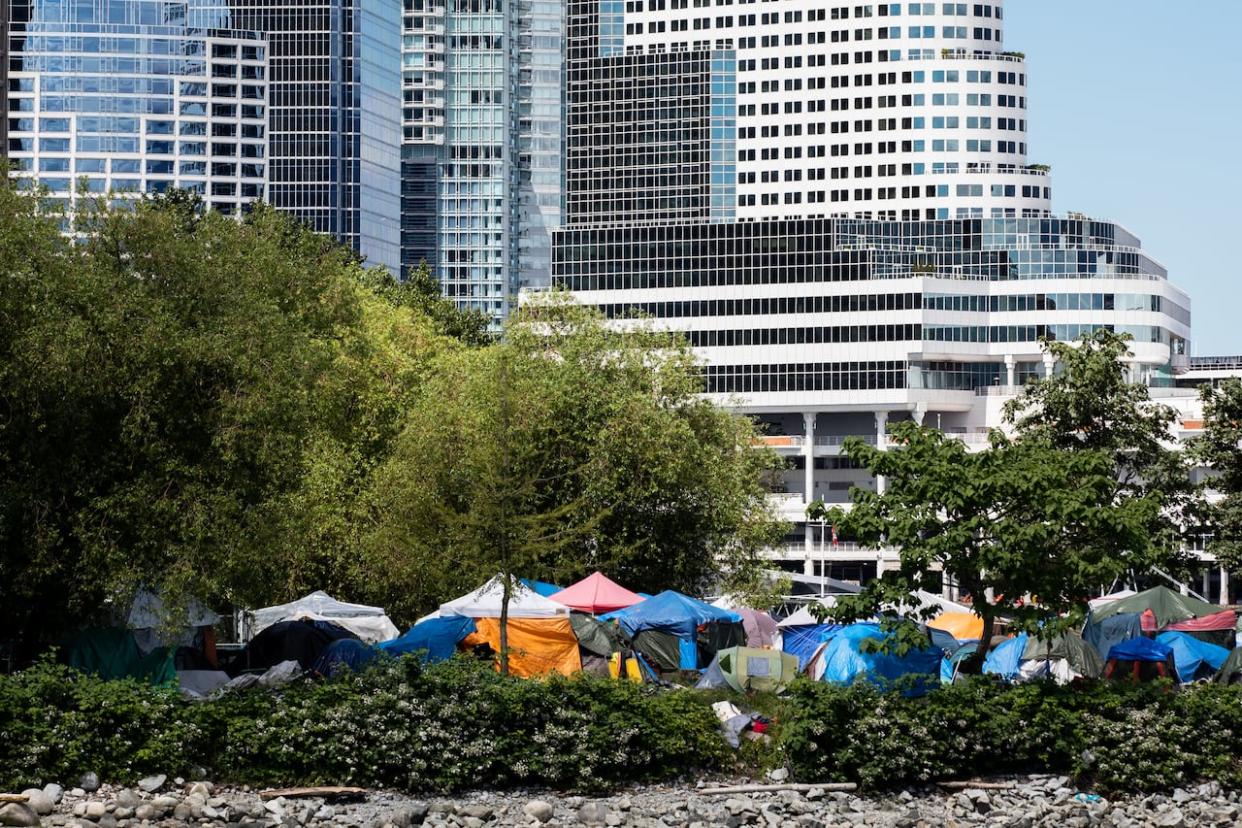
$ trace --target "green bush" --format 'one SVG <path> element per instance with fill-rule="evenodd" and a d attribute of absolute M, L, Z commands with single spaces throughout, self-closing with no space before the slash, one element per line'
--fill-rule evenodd
<path fill-rule="evenodd" d="M 412 659 L 330 681 L 295 683 L 277 693 L 255 690 L 229 694 L 216 701 L 197 703 L 182 701 L 174 692 L 127 682 L 106 682 L 46 663 L 0 680 L 0 787 L 13 789 L 54 780 L 71 780 L 90 769 L 109 779 L 128 782 L 149 773 L 182 774 L 195 765 L 208 768 L 216 780 L 255 784 L 337 783 L 418 791 L 525 785 L 594 790 L 633 780 L 670 779 L 694 769 L 713 770 L 731 759 L 707 702 L 690 691 L 670 692 L 589 677 L 535 681 L 502 678 L 483 665 L 462 659 L 427 669 Z"/>
<path fill-rule="evenodd" d="M 804 681 L 796 683 L 788 700 L 781 734 L 785 756 L 796 776 L 806 781 L 856 781 L 867 787 L 889 787 L 983 774 L 1041 772 L 1072 775 L 1082 784 L 1104 792 L 1158 790 L 1210 779 L 1231 787 L 1242 787 L 1242 768 L 1235 734 L 1242 733 L 1242 688 L 1201 685 L 1175 691 L 1164 683 L 1132 686 L 1094 682 L 1065 688 L 1046 682 L 1009 686 L 985 677 L 941 688 L 923 698 L 911 699 L 859 685 L 846 688 Z"/>

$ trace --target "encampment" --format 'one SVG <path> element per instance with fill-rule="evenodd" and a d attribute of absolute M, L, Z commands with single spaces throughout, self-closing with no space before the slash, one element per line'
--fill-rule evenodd
<path fill-rule="evenodd" d="M 1200 640 L 1185 632 L 1177 631 L 1167 631 L 1157 636 L 1155 640 L 1171 648 L 1178 677 L 1182 683 L 1189 683 L 1196 680 L 1210 678 L 1222 667 L 1230 655 L 1230 651 L 1222 647 Z"/>
<path fill-rule="evenodd" d="M 896 633 L 883 631 L 878 623 L 856 623 L 843 628 L 831 636 L 813 660 L 820 661 L 815 674 L 824 681 L 839 684 L 849 684 L 860 678 L 882 687 L 900 686 L 904 695 L 911 696 L 922 695 L 940 684 L 940 666 L 942 651 L 930 645 L 923 649 L 910 649 L 903 656 L 875 650 L 868 642 L 881 645 L 892 638 Z"/>
<path fill-rule="evenodd" d="M 449 659 L 456 653 L 458 644 L 468 635 L 476 631 L 474 619 L 463 616 L 434 617 L 415 624 L 404 636 L 377 644 L 379 651 L 395 656 L 419 653 L 424 662 L 433 663 Z"/>
<path fill-rule="evenodd" d="M 617 584 L 599 572 L 596 572 L 562 590 L 556 591 L 548 597 L 573 609 L 593 615 L 611 612 L 631 606 L 644 600 L 641 596 Z"/>
<path fill-rule="evenodd" d="M 1040 678 L 1051 678 L 1063 685 L 1079 677 L 1098 678 L 1103 670 L 1103 662 L 1094 648 L 1075 632 L 1069 631 L 1045 640 L 1023 633 L 999 643 L 990 650 L 984 662 L 983 673 L 996 674 L 1009 681 L 1027 681 Z"/>
<path fill-rule="evenodd" d="M 1142 632 L 1155 633 L 1171 630 L 1194 633 L 1195 637 L 1228 647 L 1232 644 L 1237 617 L 1234 611 L 1174 591 L 1164 586 L 1160 586 L 1109 602 L 1091 610 L 1083 636 L 1089 640 L 1096 640 L 1101 637 L 1092 628 L 1108 618 L 1123 615 L 1136 615 Z"/>
<path fill-rule="evenodd" d="M 568 607 L 541 595 L 517 580 L 511 584 L 507 616 L 507 640 L 509 651 L 509 669 L 511 674 L 526 677 L 558 672 L 568 675 L 581 671 L 578 641 L 573 632 Z M 493 653 L 500 654 L 500 618 L 503 602 L 504 576 L 497 575 L 476 590 L 440 606 L 438 616 L 442 619 L 458 616 L 473 619 L 477 630 L 460 641 L 463 647 L 487 645 Z"/>
<path fill-rule="evenodd" d="M 348 630 L 360 639 L 369 643 L 376 643 L 396 638 L 400 634 L 382 608 L 339 601 L 323 591 L 315 591 L 308 595 L 288 603 L 256 610 L 251 613 L 250 636 L 256 636 L 265 629 L 279 622 L 294 620 L 328 621 Z"/>
<path fill-rule="evenodd" d="M 732 647 L 718 651 L 716 657 L 695 686 L 699 689 L 716 689 L 728 687 L 738 692 L 756 691 L 763 692 L 781 692 L 798 674 L 797 659 L 793 656 L 776 650 L 748 647 Z"/>
<path fill-rule="evenodd" d="M 616 619 L 624 633 L 632 640 L 634 648 L 661 670 L 697 670 L 706 668 L 719 650 L 744 644 L 745 636 L 740 616 L 671 590 L 667 590 L 638 604 L 610 615 Z"/>

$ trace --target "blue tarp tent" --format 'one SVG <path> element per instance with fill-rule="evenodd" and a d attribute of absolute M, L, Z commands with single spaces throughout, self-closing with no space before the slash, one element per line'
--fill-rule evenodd
<path fill-rule="evenodd" d="M 651 630 L 669 633 L 681 638 L 693 638 L 699 625 L 716 622 L 731 623 L 741 623 L 741 615 L 716 607 L 672 590 L 666 590 L 649 599 L 609 615 L 617 619 L 622 629 L 631 637 L 642 631 Z"/>
<path fill-rule="evenodd" d="M 312 669 L 320 675 L 332 677 L 346 670 L 358 672 L 381 655 L 379 650 L 357 639 L 337 639 L 328 645 L 315 662 Z"/>
<path fill-rule="evenodd" d="M 827 640 L 837 631 L 843 628 L 840 624 L 813 624 L 787 627 L 781 629 L 783 637 L 782 648 L 785 652 L 798 657 L 799 671 L 804 670 L 806 666 L 821 644 Z"/>
<path fill-rule="evenodd" d="M 1222 647 L 1198 639 L 1184 632 L 1168 631 L 1157 636 L 1155 641 L 1172 648 L 1174 661 L 1180 682 L 1187 683 L 1202 678 L 1211 677 L 1222 666 L 1229 655 L 1229 651 Z"/>
<path fill-rule="evenodd" d="M 554 584 L 523 578 L 519 579 L 522 584 L 536 593 L 544 597 L 548 597 L 562 590 L 562 588 Z"/>
<path fill-rule="evenodd" d="M 1140 617 L 1139 613 L 1123 613 L 1098 619 L 1089 614 L 1083 630 L 1083 638 L 1096 649 L 1102 659 L 1106 659 L 1113 646 L 1128 640 L 1142 636 Z"/>
<path fill-rule="evenodd" d="M 1172 651 L 1170 646 L 1162 642 L 1140 636 L 1120 643 L 1111 647 L 1107 657 L 1110 660 L 1161 663 L 1168 659 Z"/>
<path fill-rule="evenodd" d="M 1024 652 L 1028 642 L 1028 635 L 1020 634 L 1013 638 L 1005 640 L 991 649 L 985 659 L 983 669 L 984 674 L 996 674 L 1007 680 L 1012 681 L 1018 676 Z"/>
<path fill-rule="evenodd" d="M 457 644 L 468 635 L 476 631 L 474 619 L 463 616 L 446 616 L 427 619 L 411 628 L 407 633 L 399 638 L 380 643 L 378 647 L 382 652 L 396 656 L 423 651 L 423 660 L 432 663 L 446 660 L 452 657 L 456 651 Z"/>
<path fill-rule="evenodd" d="M 869 639 L 882 641 L 891 635 L 883 632 L 877 623 L 858 623 L 844 627 L 832 636 L 827 643 L 823 654 L 824 670 L 822 679 L 830 683 L 849 684 L 861 677 L 881 687 L 887 687 L 904 678 L 909 684 L 903 684 L 903 694 L 909 696 L 921 695 L 939 685 L 942 651 L 933 647 L 921 650 L 911 650 L 900 656 L 879 652 L 862 652 L 863 642 Z"/>

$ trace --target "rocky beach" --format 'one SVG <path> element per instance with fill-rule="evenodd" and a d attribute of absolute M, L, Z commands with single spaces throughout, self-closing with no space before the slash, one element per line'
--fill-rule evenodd
<path fill-rule="evenodd" d="M 272 797 L 247 788 L 217 787 L 209 782 L 151 777 L 132 787 L 102 785 L 90 773 L 69 789 L 56 784 L 21 792 L 27 800 L 0 805 L 0 825 L 90 828 L 146 828 L 150 826 L 202 826 L 208 828 L 409 828 L 420 825 L 435 828 L 501 826 L 632 826 L 639 828 L 741 826 L 768 828 L 829 828 L 833 826 L 876 826 L 880 828 L 917 828 L 921 826 L 1046 826 L 1136 828 L 1143 826 L 1172 828 L 1237 824 L 1242 811 L 1237 791 L 1225 791 L 1213 783 L 1140 798 L 1106 798 L 1075 788 L 1067 777 L 1037 776 L 986 780 L 953 790 L 937 786 L 869 796 L 805 786 L 803 790 L 754 791 L 717 794 L 708 792 L 722 786 L 752 784 L 744 780 L 718 780 L 671 786 L 642 786 L 605 796 L 570 796 L 538 791 L 475 792 L 447 798 L 426 798 L 376 791 L 338 798 L 309 796 Z"/>

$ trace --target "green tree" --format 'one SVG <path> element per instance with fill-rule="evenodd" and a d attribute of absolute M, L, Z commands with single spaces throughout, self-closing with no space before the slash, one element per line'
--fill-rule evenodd
<path fill-rule="evenodd" d="M 489 329 L 490 321 L 488 315 L 477 309 L 459 308 L 450 300 L 443 296 L 440 285 L 424 260 L 416 269 L 408 271 L 404 279 L 397 279 L 385 270 L 376 268 L 366 272 L 364 281 L 371 290 L 395 306 L 410 308 L 432 319 L 442 333 L 469 345 L 477 346 L 493 342 L 494 336 Z"/>
<path fill-rule="evenodd" d="M 1242 565 L 1242 381 L 1231 377 L 1217 387 L 1205 386 L 1200 390 L 1204 408 L 1204 431 L 1193 441 L 1191 452 L 1197 461 L 1211 468 L 1211 474 L 1202 486 L 1219 494 L 1219 498 L 1207 504 L 1205 527 L 1210 534 L 1208 549 L 1223 565 L 1236 572 Z"/>
<path fill-rule="evenodd" d="M 756 434 L 749 420 L 724 411 L 702 398 L 700 372 L 683 338 L 638 324 L 620 331 L 562 295 L 526 305 L 509 324 L 504 341 L 488 348 L 445 354 L 410 412 L 394 455 L 377 476 L 373 502 L 375 521 L 367 545 L 367 566 L 390 574 L 386 604 L 410 616 L 493 575 L 503 554 L 516 575 L 568 582 L 597 568 L 635 589 L 701 589 L 723 576 L 747 577 L 757 564 L 760 550 L 780 537 L 781 527 L 769 510 L 764 483 L 779 462 L 773 453 L 752 447 Z"/>
<path fill-rule="evenodd" d="M 1034 439 L 1011 442 L 996 434 L 990 447 L 972 454 L 962 442 L 906 421 L 892 426 L 895 445 L 886 451 L 852 438 L 845 445 L 847 455 L 887 481 L 884 494 L 855 487 L 850 510 L 830 509 L 827 516 L 849 536 L 876 548 L 891 547 L 898 551 L 898 567 L 866 585 L 861 595 L 840 599 L 832 612 L 839 619 L 852 620 L 894 610 L 917 617 L 921 614 L 911 594 L 917 590 L 936 591 L 944 577 L 971 595 L 973 611 L 983 618 L 985 633 L 1000 616 L 1011 619 L 1016 627 L 1051 634 L 1081 619 L 1086 599 L 1130 570 L 1144 571 L 1162 556 L 1146 531 L 1162 502 L 1154 495 L 1119 497 L 1112 456 L 1100 450 L 1065 450 Z M 976 658 L 980 663 L 989 646 L 987 633 Z"/>
<path fill-rule="evenodd" d="M 355 530 L 358 496 L 371 469 L 384 459 L 433 353 L 453 347 L 422 314 L 387 303 L 362 286 L 367 277 L 354 253 L 259 204 L 243 222 L 201 210 L 196 200 L 181 194 L 134 203 L 128 210 L 85 205 L 76 216 L 78 241 L 61 236 L 58 216 L 41 213 L 34 198 L 6 182 L 0 187 L 0 575 L 0 624 L 19 635 L 54 635 L 60 627 L 78 625 L 141 583 L 193 592 L 208 600 L 256 604 L 310 585 L 329 585 L 357 575 L 338 565 Z"/>

